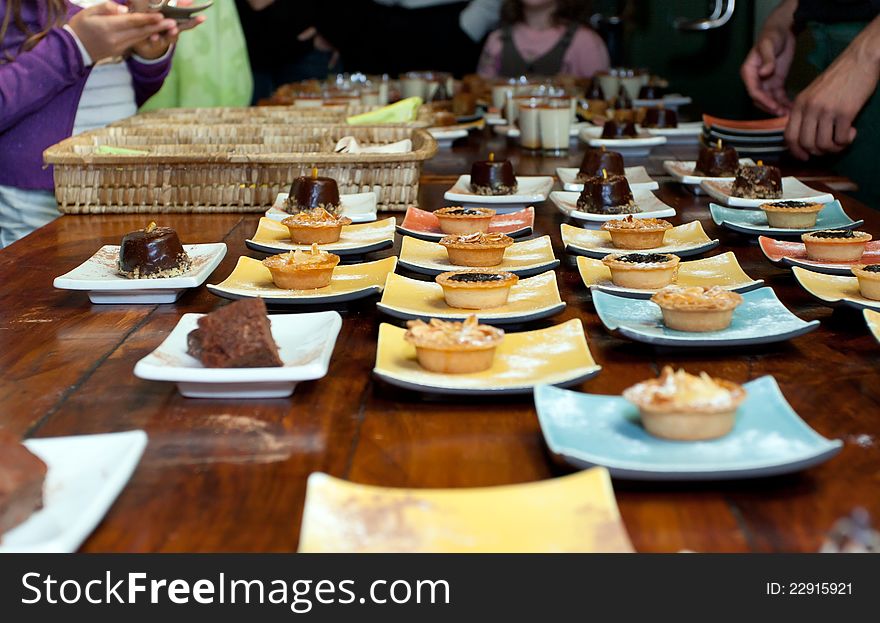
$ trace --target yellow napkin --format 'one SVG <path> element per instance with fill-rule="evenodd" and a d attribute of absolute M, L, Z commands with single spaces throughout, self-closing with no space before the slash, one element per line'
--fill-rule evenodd
<path fill-rule="evenodd" d="M 347 118 L 347 123 L 353 125 L 395 123 L 403 123 L 415 121 L 419 110 L 423 102 L 420 97 L 411 97 L 399 101 L 393 104 L 365 113 L 353 116 Z"/>

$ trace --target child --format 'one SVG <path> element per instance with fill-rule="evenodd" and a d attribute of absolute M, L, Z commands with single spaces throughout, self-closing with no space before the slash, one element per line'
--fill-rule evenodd
<path fill-rule="evenodd" d="M 170 67 L 172 47 L 180 31 L 201 23 L 202 17 L 180 25 L 158 13 L 131 11 L 119 1 L 94 4 L 94 0 L 77 0 L 93 6 L 83 9 L 65 0 L 0 0 L 3 17 L 0 27 L 0 247 L 6 246 L 57 217 L 59 213 L 54 199 L 52 171 L 43 167 L 42 152 L 48 147 L 76 133 L 108 124 L 135 113 L 137 107 L 159 89 Z M 140 7 L 143 0 L 133 0 L 132 5 Z"/>
<path fill-rule="evenodd" d="M 606 46 L 598 34 L 581 24 L 586 21 L 586 3 L 579 0 L 505 0 L 502 6 L 502 27 L 488 36 L 479 64 L 478 73 L 486 78 L 531 75 L 551 76 L 561 74 L 585 78 L 609 67 L 609 56 Z"/>

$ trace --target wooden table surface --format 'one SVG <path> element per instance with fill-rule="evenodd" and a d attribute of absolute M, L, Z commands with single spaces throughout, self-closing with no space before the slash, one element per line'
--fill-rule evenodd
<path fill-rule="evenodd" d="M 373 299 L 340 309 L 344 322 L 327 378 L 301 384 L 289 400 L 202 400 L 181 398 L 173 384 L 139 380 L 132 375 L 134 364 L 162 341 L 185 312 L 208 312 L 225 303 L 201 286 L 170 305 L 91 305 L 85 293 L 54 290 L 52 279 L 80 264 L 103 244 L 116 244 L 124 233 L 144 226 L 147 216 L 66 216 L 0 252 L 0 425 L 28 438 L 144 429 L 150 443 L 131 481 L 82 549 L 92 551 L 295 551 L 307 476 L 316 470 L 361 483 L 399 487 L 467 487 L 529 482 L 566 474 L 570 469 L 551 460 L 541 435 L 531 398 L 439 399 L 387 387 L 371 377 L 380 317 Z M 790 272 L 769 265 L 753 240 L 716 227 L 709 217 L 706 201 L 667 181 L 658 194 L 679 211 L 674 224 L 699 219 L 710 236 L 723 242 L 712 254 L 733 250 L 748 275 L 765 279 L 787 306 L 805 320 L 820 319 L 819 330 L 784 344 L 711 352 L 656 349 L 611 336 L 600 323 L 570 258 L 566 258 L 559 236 L 561 217 L 549 202 L 537 206 L 536 235 L 551 234 L 557 256 L 565 259 L 557 270 L 566 312 L 538 327 L 578 317 L 584 321 L 592 354 L 604 369 L 576 390 L 612 395 L 672 364 L 741 382 L 771 373 L 796 411 L 822 435 L 846 442 L 841 454 L 825 464 L 798 475 L 723 483 L 681 484 L 614 482 L 617 499 L 634 546 L 641 552 L 708 551 L 815 551 L 834 521 L 860 505 L 880 517 L 880 382 L 877 345 L 859 313 L 821 306 L 798 286 Z M 420 196 L 424 209 L 442 207 L 442 194 L 473 160 L 491 150 L 512 157 L 520 174 L 552 174 L 557 166 L 578 166 L 582 145 L 562 159 L 522 155 L 516 145 L 485 131 L 439 153 L 425 168 Z M 240 255 L 264 257 L 246 249 L 244 242 L 255 230 L 258 215 L 185 215 L 160 218 L 190 243 L 226 242 L 229 254 L 208 281 L 215 284 L 229 274 Z M 843 208 L 854 218 L 865 218 L 865 230 L 880 235 L 880 214 L 842 195 Z M 662 158 L 694 151 L 662 148 L 644 163 L 656 174 Z M 805 170 L 814 179 L 824 179 L 823 172 Z M 826 178 L 837 187 L 846 180 Z"/>

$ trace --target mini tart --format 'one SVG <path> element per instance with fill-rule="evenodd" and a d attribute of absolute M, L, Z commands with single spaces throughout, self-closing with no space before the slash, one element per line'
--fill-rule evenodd
<path fill-rule="evenodd" d="M 673 282 L 676 276 L 680 259 L 672 254 L 655 254 L 631 253 L 629 254 L 610 254 L 604 257 L 602 262 L 610 269 L 613 283 L 620 287 L 636 289 L 658 289 L 668 285 Z"/>
<path fill-rule="evenodd" d="M 291 240 L 297 244 L 324 244 L 337 242 L 341 235 L 342 227 L 351 224 L 351 219 L 343 216 L 336 216 L 322 208 L 316 208 L 309 211 L 305 211 L 288 217 L 281 221 L 289 230 Z"/>
<path fill-rule="evenodd" d="M 867 243 L 872 239 L 871 235 L 865 232 L 846 230 L 825 230 L 803 234 L 800 238 L 804 244 L 807 256 L 810 260 L 837 262 L 854 262 L 859 260 L 863 254 Z"/>
<path fill-rule="evenodd" d="M 652 218 L 635 218 L 630 214 L 623 219 L 607 221 L 602 225 L 602 229 L 609 232 L 612 243 L 615 247 L 625 249 L 650 249 L 662 246 L 666 231 L 673 227 L 668 221 Z"/>
<path fill-rule="evenodd" d="M 746 397 L 746 391 L 736 383 L 711 377 L 704 372 L 697 376 L 689 374 L 683 370 L 674 371 L 668 366 L 663 369 L 659 378 L 641 382 L 625 390 L 622 396 L 639 408 L 643 425 L 649 434 L 669 440 L 690 441 L 714 439 L 726 435 L 734 427 L 736 410 Z"/>
<path fill-rule="evenodd" d="M 340 261 L 340 257 L 320 250 L 317 244 L 313 244 L 310 250 L 301 250 L 270 256 L 261 262 L 269 269 L 274 283 L 278 288 L 293 290 L 306 290 L 322 288 L 329 285 L 335 268 Z"/>
<path fill-rule="evenodd" d="M 506 248 L 513 244 L 513 240 L 505 234 L 493 233 L 475 233 L 470 235 L 446 236 L 438 242 L 447 249 L 449 260 L 453 265 L 474 267 L 495 266 L 501 264 Z"/>
<path fill-rule="evenodd" d="M 506 304 L 509 296 L 510 288 L 518 282 L 518 277 L 511 273 L 502 271 L 476 270 L 466 270 L 443 272 L 434 279 L 443 289 L 444 295 L 447 305 L 453 308 L 468 309 L 484 309 L 500 307 Z"/>
<path fill-rule="evenodd" d="M 496 349 L 503 339 L 504 334 L 503 330 L 478 323 L 476 316 L 471 315 L 463 322 L 453 322 L 431 319 L 429 323 L 418 320 L 408 322 L 404 339 L 415 346 L 418 362 L 425 369 L 432 372 L 455 374 L 475 373 L 489 369 L 492 365 Z"/>
<path fill-rule="evenodd" d="M 786 228 L 807 228 L 815 226 L 819 212 L 824 208 L 823 204 L 797 201 L 781 201 L 762 204 L 759 208 L 764 211 L 771 227 Z"/>
<path fill-rule="evenodd" d="M 728 327 L 731 323 L 734 311 L 743 301 L 743 297 L 739 294 L 717 286 L 706 287 L 702 286 L 685 287 L 670 285 L 655 293 L 650 300 L 660 307 L 665 325 L 671 329 L 690 332 L 700 332 L 719 331 Z"/>
<path fill-rule="evenodd" d="M 880 301 L 880 264 L 872 264 L 870 265 L 859 266 L 851 268 L 852 273 L 857 277 L 861 294 L 866 298 Z"/>
<path fill-rule="evenodd" d="M 446 207 L 432 212 L 438 219 L 440 228 L 443 233 L 451 235 L 464 235 L 488 231 L 492 219 L 496 214 L 495 210 L 484 208 Z"/>

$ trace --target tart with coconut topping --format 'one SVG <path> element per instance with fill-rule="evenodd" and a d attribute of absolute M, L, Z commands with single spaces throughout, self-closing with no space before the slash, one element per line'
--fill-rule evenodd
<path fill-rule="evenodd" d="M 503 330 L 478 323 L 476 316 L 471 315 L 463 322 L 455 322 L 432 319 L 427 323 L 421 320 L 409 321 L 404 339 L 415 347 L 418 363 L 428 371 L 441 373 L 460 374 L 484 371 L 492 366 L 497 346 L 502 342 L 504 334 Z"/>
<path fill-rule="evenodd" d="M 297 244 L 325 244 L 337 242 L 340 238 L 343 226 L 353 223 L 348 217 L 334 215 L 321 207 L 311 210 L 303 211 L 282 220 L 282 224 L 288 228 L 291 240 Z"/>
<path fill-rule="evenodd" d="M 637 218 L 629 215 L 622 219 L 607 221 L 602 225 L 602 229 L 609 232 L 612 243 L 616 248 L 631 249 L 649 249 L 662 246 L 666 231 L 673 227 L 668 221 L 654 218 Z"/>
<path fill-rule="evenodd" d="M 440 240 L 439 244 L 446 248 L 450 262 L 455 265 L 462 266 L 482 267 L 499 265 L 503 260 L 505 249 L 513 244 L 513 240 L 508 235 L 497 233 L 476 233 L 468 235 L 446 236 Z"/>
<path fill-rule="evenodd" d="M 313 244 L 310 250 L 299 250 L 271 256 L 262 261 L 263 265 L 270 270 L 274 284 L 280 288 L 294 290 L 304 290 L 322 288 L 329 285 L 335 268 L 340 260 L 339 256 L 321 250 L 317 244 Z"/>
<path fill-rule="evenodd" d="M 655 293 L 650 300 L 660 307 L 665 325 L 671 329 L 692 332 L 720 331 L 728 327 L 731 323 L 734 311 L 744 300 L 740 294 L 725 289 L 719 286 L 691 286 L 687 287 L 670 285 Z"/>

